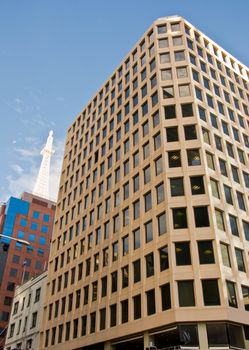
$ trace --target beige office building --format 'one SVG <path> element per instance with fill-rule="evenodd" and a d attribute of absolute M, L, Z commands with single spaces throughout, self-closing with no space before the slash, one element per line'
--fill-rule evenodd
<path fill-rule="evenodd" d="M 179 348 L 185 349 L 232 348 L 249 349 L 249 122 L 249 69 L 180 16 L 173 16 L 156 20 L 68 129 L 48 275 L 48 289 L 41 340 L 41 349 L 114 350 L 130 349 L 139 350 L 154 344 L 158 349 Z"/>

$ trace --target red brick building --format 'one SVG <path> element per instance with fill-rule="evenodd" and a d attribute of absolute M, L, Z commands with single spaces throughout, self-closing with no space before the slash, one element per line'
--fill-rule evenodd
<path fill-rule="evenodd" d="M 18 285 L 34 276 L 39 274 L 47 268 L 55 211 L 55 203 L 51 201 L 26 192 L 20 198 L 10 197 L 7 203 L 0 207 L 0 234 L 17 238 L 30 242 L 28 246 L 24 246 L 16 241 L 6 238 L 0 237 L 0 349 L 3 348 L 9 318 L 14 294 L 15 286 Z"/>

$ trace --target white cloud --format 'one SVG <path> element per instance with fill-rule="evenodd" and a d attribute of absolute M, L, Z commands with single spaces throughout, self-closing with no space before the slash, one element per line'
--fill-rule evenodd
<path fill-rule="evenodd" d="M 15 148 L 16 152 L 19 154 L 21 161 L 26 163 L 25 167 L 15 163 L 11 165 L 12 169 L 14 170 L 15 174 L 11 175 L 6 178 L 8 185 L 8 192 L 13 196 L 18 196 L 25 191 L 32 193 L 38 173 L 42 158 L 39 153 L 44 145 L 37 146 L 38 140 L 34 138 L 29 138 L 29 148 Z M 51 200 L 56 200 L 58 192 L 60 177 L 62 162 L 63 155 L 64 151 L 64 140 L 55 138 L 54 142 L 54 146 L 55 154 L 51 157 L 50 180 L 50 196 Z"/>
<path fill-rule="evenodd" d="M 36 148 L 27 149 L 21 148 L 15 148 L 15 150 L 18 154 L 19 152 L 20 157 L 24 159 L 25 160 L 29 161 L 30 159 L 30 162 L 32 158 L 35 157 L 39 156 L 40 152 L 40 150 Z"/>
<path fill-rule="evenodd" d="M 14 171 L 18 174 L 22 174 L 23 172 L 23 168 L 17 164 L 12 164 L 11 166 Z"/>

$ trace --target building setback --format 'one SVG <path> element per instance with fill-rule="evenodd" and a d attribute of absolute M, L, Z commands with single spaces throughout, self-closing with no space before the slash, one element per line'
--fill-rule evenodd
<path fill-rule="evenodd" d="M 41 337 L 40 349 L 115 350 L 128 349 L 144 349 L 152 344 L 161 349 L 177 346 L 205 349 L 226 346 L 249 349 L 249 203 L 248 199 L 249 189 L 249 72 L 248 68 L 181 17 L 173 16 L 156 20 L 82 112 L 68 129 L 48 273 L 48 288 Z"/>
<path fill-rule="evenodd" d="M 38 275 L 47 268 L 55 211 L 55 203 L 32 194 L 24 192 L 21 198 L 10 197 L 6 205 L 3 205 L 0 211 L 1 215 L 0 220 L 1 234 L 25 240 L 29 242 L 30 246 L 25 246 L 13 240 L 6 238 L 0 238 L 0 349 L 3 348 L 15 290 L 15 286 L 21 284 L 34 276 Z"/>
<path fill-rule="evenodd" d="M 24 284 L 16 288 L 13 303 L 12 309 L 5 346 L 5 350 L 20 349 L 24 349 L 37 350 L 39 347 L 39 342 L 40 330 L 43 313 L 43 308 L 47 279 L 47 272 L 44 272 L 38 276 L 31 279 Z"/>

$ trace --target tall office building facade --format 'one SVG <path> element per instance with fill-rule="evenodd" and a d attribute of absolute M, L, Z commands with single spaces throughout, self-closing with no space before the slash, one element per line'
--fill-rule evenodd
<path fill-rule="evenodd" d="M 249 69 L 180 16 L 174 16 L 156 20 L 82 112 L 68 129 L 48 274 L 48 289 L 41 340 L 41 349 L 144 349 L 150 345 L 162 349 L 180 346 L 186 348 L 236 347 L 249 349 L 249 158 Z"/>
<path fill-rule="evenodd" d="M 3 349 L 15 290 L 15 287 L 38 275 L 47 268 L 54 220 L 55 208 L 55 203 L 48 200 L 26 192 L 24 192 L 20 198 L 10 197 L 7 203 L 0 208 L 0 234 L 6 237 L 0 237 L 0 349 Z M 29 242 L 29 246 L 25 246 L 17 241 L 6 238 L 9 236 L 17 240 L 20 239 Z M 17 331 L 17 325 L 15 331 Z"/>

